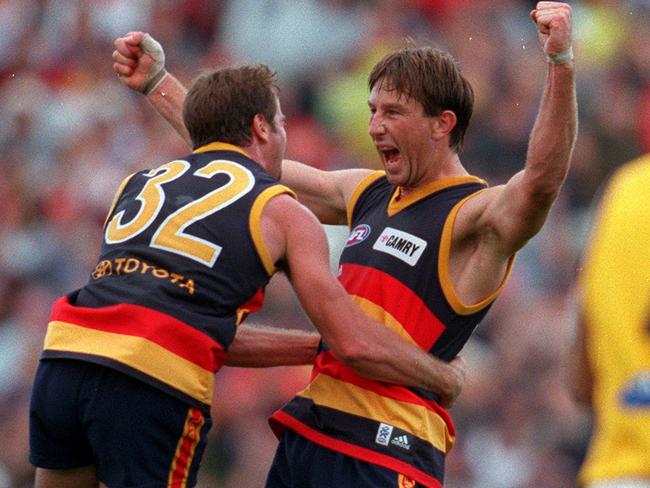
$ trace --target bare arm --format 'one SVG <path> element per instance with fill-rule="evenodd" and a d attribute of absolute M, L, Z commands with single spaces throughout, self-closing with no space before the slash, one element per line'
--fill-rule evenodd
<path fill-rule="evenodd" d="M 300 202 L 312 211 L 317 217 L 321 223 L 335 225 L 347 225 L 347 206 L 354 190 L 363 178 L 372 172 L 366 169 L 354 169 L 334 171 L 323 171 L 296 161 L 283 160 L 281 181 L 295 191 Z"/>
<path fill-rule="evenodd" d="M 181 137 L 188 146 L 192 146 L 191 140 L 183 121 L 182 116 L 182 107 L 187 93 L 186 89 L 172 74 L 168 73 L 157 88 L 157 89 L 147 96 L 148 101 L 155 109 L 173 128 Z"/>
<path fill-rule="evenodd" d="M 286 195 L 272 198 L 264 210 L 262 224 L 263 234 L 271 255 L 275 258 L 285 258 L 290 271 L 290 280 L 304 309 L 332 351 L 339 359 L 365 377 L 396 384 L 415 387 L 434 392 L 441 396 L 443 406 L 449 406 L 459 393 L 464 379 L 464 369 L 461 359 L 450 365 L 431 356 L 414 343 L 406 341 L 389 329 L 366 316 L 352 301 L 343 287 L 329 272 L 327 240 L 323 230 L 311 212 Z"/>
<path fill-rule="evenodd" d="M 166 71 L 164 67 L 164 53 L 160 44 L 148 35 L 142 32 L 130 32 L 123 37 L 117 38 L 114 42 L 115 49 L 112 56 L 114 61 L 113 67 L 121 82 L 132 90 L 141 92 L 146 95 L 151 105 L 174 129 L 191 148 L 191 140 L 183 123 L 182 108 L 187 90 L 174 76 Z"/>
<path fill-rule="evenodd" d="M 300 331 L 253 325 L 242 325 L 238 329 L 234 340 L 229 348 L 225 363 L 227 366 L 250 367 L 265 367 L 299 365 L 312 364 L 315 357 L 320 339 L 318 334 Z"/>
<path fill-rule="evenodd" d="M 486 239 L 491 251 L 506 260 L 540 230 L 567 174 L 577 132 L 577 109 L 575 83 L 575 67 L 572 59 L 565 58 L 561 64 L 554 64 L 549 59 L 547 76 L 539 109 L 530 137 L 525 168 L 517 174 L 504 186 L 494 188 L 471 200 L 463 211 L 467 213 L 468 230 L 481 232 L 490 238 Z M 571 48 L 571 6 L 560 2 L 538 2 L 537 8 L 530 13 L 536 23 L 545 55 L 550 59 L 560 53 L 569 53 Z"/>

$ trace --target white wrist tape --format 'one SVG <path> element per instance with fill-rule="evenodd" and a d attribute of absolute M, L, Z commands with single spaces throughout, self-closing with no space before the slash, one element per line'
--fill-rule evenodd
<path fill-rule="evenodd" d="M 165 63 L 165 55 L 161 44 L 148 34 L 145 34 L 140 44 L 140 45 L 144 52 L 151 56 L 154 61 L 152 68 L 149 71 L 142 85 L 139 90 L 141 92 L 146 96 L 153 92 L 162 81 L 167 73 L 164 67 Z"/>
<path fill-rule="evenodd" d="M 573 60 L 574 56 L 573 55 L 573 51 L 572 46 L 567 50 L 560 53 L 546 53 L 546 58 L 548 63 L 553 64 L 564 64 Z"/>
<path fill-rule="evenodd" d="M 154 92 L 156 88 L 160 85 L 165 77 L 168 73 L 164 68 L 158 72 L 154 77 L 150 78 L 148 82 L 147 82 L 141 87 L 139 91 L 143 93 L 146 97 L 147 96 Z"/>

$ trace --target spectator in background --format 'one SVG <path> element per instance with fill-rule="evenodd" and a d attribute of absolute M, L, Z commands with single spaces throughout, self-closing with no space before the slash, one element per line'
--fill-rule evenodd
<path fill-rule="evenodd" d="M 571 387 L 577 400 L 590 407 L 593 414 L 593 430 L 588 451 L 579 476 L 580 485 L 587 488 L 650 488 L 650 176 L 650 153 L 619 168 L 608 182 L 599 206 L 579 280 L 577 341 L 571 359 Z"/>

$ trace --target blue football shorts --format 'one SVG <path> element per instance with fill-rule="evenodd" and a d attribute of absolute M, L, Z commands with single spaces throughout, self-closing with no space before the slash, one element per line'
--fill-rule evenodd
<path fill-rule="evenodd" d="M 195 487 L 200 460 L 207 444 L 207 435 L 212 423 L 209 414 L 139 380 L 107 367 L 84 361 L 65 359 L 47 359 L 41 361 L 37 370 L 30 404 L 30 460 L 33 465 L 47 469 L 68 469 L 95 465 L 98 480 L 112 488 Z"/>

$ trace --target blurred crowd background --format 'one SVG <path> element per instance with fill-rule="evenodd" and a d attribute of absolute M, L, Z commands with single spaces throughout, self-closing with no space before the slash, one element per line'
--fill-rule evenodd
<path fill-rule="evenodd" d="M 529 133 L 538 107 L 546 66 L 529 13 L 535 2 L 511 0 L 0 0 L 0 411 L 0 488 L 25 488 L 33 483 L 33 469 L 28 462 L 28 402 L 33 373 L 39 356 L 51 301 L 85 283 L 96 262 L 104 217 L 119 182 L 130 172 L 158 165 L 189 152 L 179 137 L 158 117 L 144 98 L 122 86 L 112 71 L 113 39 L 131 30 L 148 31 L 164 45 L 169 70 L 187 84 L 202 70 L 228 63 L 264 62 L 278 72 L 284 110 L 288 118 L 288 156 L 321 168 L 378 167 L 378 160 L 366 131 L 368 117 L 366 78 L 371 66 L 385 51 L 405 45 L 405 37 L 451 51 L 476 91 L 476 106 L 462 159 L 468 169 L 493 184 L 503 183 L 524 164 Z M 451 412 L 459 436 L 447 463 L 446 488 L 572 488 L 591 428 L 589 414 L 572 403 L 566 386 L 564 362 L 574 333 L 573 292 L 580 255 L 588 236 L 592 202 L 603 182 L 618 165 L 650 149 L 650 0 L 585 0 L 573 2 L 580 126 L 572 169 L 545 228 L 520 253 L 506 289 L 462 353 L 468 362 L 467 385 Z M 258 487 L 262 484 L 276 444 L 266 422 L 267 416 L 307 383 L 309 367 L 261 370 L 225 369 L 218 373 L 213 427 L 200 478 L 200 487 Z M 311 329 L 284 277 L 276 276 L 269 286 L 265 311 L 251 318 L 263 324 Z M 346 228 L 328 228 L 335 264 Z"/>

